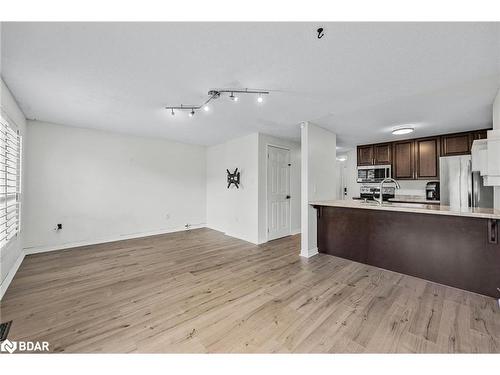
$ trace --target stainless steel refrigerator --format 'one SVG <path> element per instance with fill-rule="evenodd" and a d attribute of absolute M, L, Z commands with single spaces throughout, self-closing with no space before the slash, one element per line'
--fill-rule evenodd
<path fill-rule="evenodd" d="M 483 185 L 483 179 L 478 172 L 472 172 L 471 155 L 464 155 L 462 156 L 440 157 L 440 204 L 449 206 L 455 208 L 461 208 L 474 207 L 489 208 L 493 208 L 493 187 Z"/>

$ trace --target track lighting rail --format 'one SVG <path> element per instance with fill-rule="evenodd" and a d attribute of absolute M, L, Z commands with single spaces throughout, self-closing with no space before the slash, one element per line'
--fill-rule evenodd
<path fill-rule="evenodd" d="M 195 111 L 204 108 L 207 110 L 208 106 L 207 106 L 212 100 L 217 99 L 223 94 L 230 94 L 229 96 L 233 101 L 237 101 L 238 97 L 233 94 L 250 94 L 259 95 L 257 100 L 260 104 L 262 101 L 262 95 L 268 95 L 270 91 L 251 89 L 246 88 L 244 89 L 212 89 L 208 91 L 208 99 L 199 105 L 186 105 L 182 104 L 178 106 L 166 106 L 165 109 L 170 110 L 173 116 L 175 114 L 174 110 L 186 110 L 190 111 L 189 115 L 192 116 L 195 114 Z"/>

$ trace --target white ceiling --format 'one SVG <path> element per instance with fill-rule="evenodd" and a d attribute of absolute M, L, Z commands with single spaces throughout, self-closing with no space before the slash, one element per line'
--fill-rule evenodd
<path fill-rule="evenodd" d="M 167 138 L 184 142 L 210 145 L 256 131 L 299 140 L 299 122 L 308 120 L 335 131 L 342 146 L 395 139 L 390 133 L 391 127 L 409 123 L 416 124 L 415 137 L 491 126 L 491 107 L 496 92 L 500 86 L 500 23 L 163 23 L 2 23 L 2 75 L 27 117 L 61 124 Z M 213 103 L 212 111 L 189 118 L 186 113 L 173 116 L 162 108 L 169 105 L 202 103 L 209 88 L 260 88 L 273 90 L 263 105 L 257 105 L 254 97 L 243 97 L 237 104 L 224 97 Z M 315 29 L 323 25 L 326 35 L 317 40 Z"/>

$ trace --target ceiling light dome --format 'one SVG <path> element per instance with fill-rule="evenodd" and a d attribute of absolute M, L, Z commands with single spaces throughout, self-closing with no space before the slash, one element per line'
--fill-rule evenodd
<path fill-rule="evenodd" d="M 392 134 L 395 135 L 403 135 L 408 134 L 414 132 L 414 128 L 409 126 L 403 126 L 405 127 L 400 127 L 392 130 Z"/>

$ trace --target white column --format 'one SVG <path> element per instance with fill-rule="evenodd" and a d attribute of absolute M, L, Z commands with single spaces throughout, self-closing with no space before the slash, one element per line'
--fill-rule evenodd
<path fill-rule="evenodd" d="M 301 198 L 302 202 L 301 207 L 301 226 L 302 230 L 301 245 L 301 256 L 306 257 L 310 257 L 318 254 L 317 241 L 317 227 L 316 210 L 309 205 L 309 202 L 315 200 L 333 200 L 338 199 L 338 193 L 335 188 L 337 175 L 336 170 L 336 134 L 320 127 L 309 122 L 303 122 L 301 126 Z"/>

